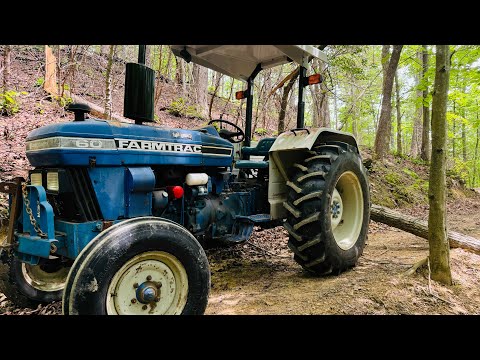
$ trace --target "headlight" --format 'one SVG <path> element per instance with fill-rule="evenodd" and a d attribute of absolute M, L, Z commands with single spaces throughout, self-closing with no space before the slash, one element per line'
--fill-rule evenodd
<path fill-rule="evenodd" d="M 59 191 L 59 179 L 58 172 L 47 172 L 47 190 L 54 191 Z"/>
<path fill-rule="evenodd" d="M 42 186 L 42 174 L 41 172 L 37 172 L 35 173 L 31 173 L 30 179 L 31 181 L 31 185 L 40 186 Z"/>

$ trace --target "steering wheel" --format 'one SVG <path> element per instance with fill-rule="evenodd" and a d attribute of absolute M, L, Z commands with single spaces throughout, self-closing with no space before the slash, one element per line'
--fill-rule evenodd
<path fill-rule="evenodd" d="M 229 125 L 233 127 L 233 128 L 238 131 L 230 131 L 226 129 L 221 128 L 219 131 L 219 135 L 223 138 L 228 140 L 232 143 L 238 143 L 244 140 L 245 136 L 245 134 L 243 130 L 239 127 L 231 122 L 225 120 L 219 119 L 215 119 L 217 120 L 212 120 L 207 124 L 210 125 L 216 123 L 224 123 Z M 236 140 L 233 138 L 237 138 Z"/>

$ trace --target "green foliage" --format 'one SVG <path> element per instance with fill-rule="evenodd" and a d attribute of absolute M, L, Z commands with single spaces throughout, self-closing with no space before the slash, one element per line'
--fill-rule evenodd
<path fill-rule="evenodd" d="M 401 184 L 401 177 L 397 174 L 394 172 L 390 172 L 385 175 L 385 179 L 387 182 L 388 183 L 392 185 L 397 185 Z"/>
<path fill-rule="evenodd" d="M 197 108 L 195 105 L 188 105 L 185 100 L 181 97 L 172 101 L 167 110 L 171 115 L 178 117 L 200 118 L 201 119 L 202 117 Z"/>
<path fill-rule="evenodd" d="M 413 171 L 409 169 L 405 168 L 404 167 L 403 172 L 408 175 L 414 179 L 418 179 L 419 178 L 418 174 L 417 174 Z"/>
<path fill-rule="evenodd" d="M 44 77 L 39 77 L 41 78 L 36 79 L 35 84 L 34 86 L 37 87 L 41 87 L 43 86 L 45 81 Z"/>
<path fill-rule="evenodd" d="M 73 101 L 73 99 L 64 95 L 65 96 L 53 96 L 52 98 L 56 101 L 57 101 L 59 105 L 63 108 L 67 108 Z"/>
<path fill-rule="evenodd" d="M 41 103 L 37 103 L 35 107 L 35 112 L 38 114 L 43 115 L 45 112 L 45 110 L 42 104 Z"/>
<path fill-rule="evenodd" d="M 0 93 L 0 115 L 6 116 L 10 116 L 19 112 L 20 108 L 19 102 L 17 98 L 20 94 L 24 95 L 28 93 L 24 92 L 18 92 L 11 90 L 5 91 L 7 92 Z"/>
<path fill-rule="evenodd" d="M 263 128 L 258 128 L 256 129 L 255 130 L 255 134 L 262 136 L 267 134 L 267 129 Z"/>
<path fill-rule="evenodd" d="M 457 179 L 463 183 L 466 184 L 469 179 L 469 170 L 468 165 L 464 162 L 460 160 L 455 158 L 454 160 L 453 158 L 453 166 L 448 169 L 447 170 L 447 176 Z"/>

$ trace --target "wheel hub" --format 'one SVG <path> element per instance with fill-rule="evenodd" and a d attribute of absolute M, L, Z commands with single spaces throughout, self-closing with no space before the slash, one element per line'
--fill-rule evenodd
<path fill-rule="evenodd" d="M 342 219 L 343 213 L 343 203 L 342 198 L 338 190 L 334 189 L 332 196 L 332 200 L 330 210 L 331 214 L 331 218 L 332 230 L 334 230 L 340 223 Z"/>
<path fill-rule="evenodd" d="M 137 255 L 124 264 L 113 277 L 109 286 L 106 305 L 108 314 L 127 314 L 144 315 L 177 314 L 181 313 L 187 301 L 188 289 L 188 280 L 186 271 L 181 262 L 171 254 L 160 251 L 152 251 Z"/>
<path fill-rule="evenodd" d="M 158 302 L 159 300 L 161 283 L 159 282 L 146 281 L 137 288 L 135 292 L 136 298 L 139 302 L 143 304 L 147 304 L 155 301 Z"/>

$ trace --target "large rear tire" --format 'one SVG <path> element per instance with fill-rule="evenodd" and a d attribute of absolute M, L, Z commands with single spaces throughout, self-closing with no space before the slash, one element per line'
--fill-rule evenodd
<path fill-rule="evenodd" d="M 63 299 L 62 309 L 64 314 L 79 315 L 87 314 L 91 315 L 118 314 L 126 315 L 203 314 L 207 305 L 210 286 L 210 273 L 206 254 L 196 239 L 183 227 L 167 220 L 153 217 L 144 217 L 124 221 L 115 225 L 92 240 L 77 258 L 68 277 Z"/>
<path fill-rule="evenodd" d="M 40 264 L 35 266 L 21 262 L 21 261 L 11 253 L 3 256 L 0 262 L 0 292 L 2 293 L 18 307 L 36 308 L 40 304 L 45 304 L 61 300 L 69 269 L 62 263 L 60 259 L 52 259 L 44 261 Z"/>
<path fill-rule="evenodd" d="M 290 187 L 287 200 L 284 204 L 288 214 L 285 226 L 289 233 L 289 248 L 293 251 L 295 260 L 306 270 L 316 275 L 337 274 L 355 265 L 364 248 L 368 229 L 370 214 L 370 202 L 367 172 L 363 165 L 357 149 L 345 143 L 333 142 L 316 146 L 305 159 L 302 163 L 295 164 L 291 180 L 286 184 Z"/>

